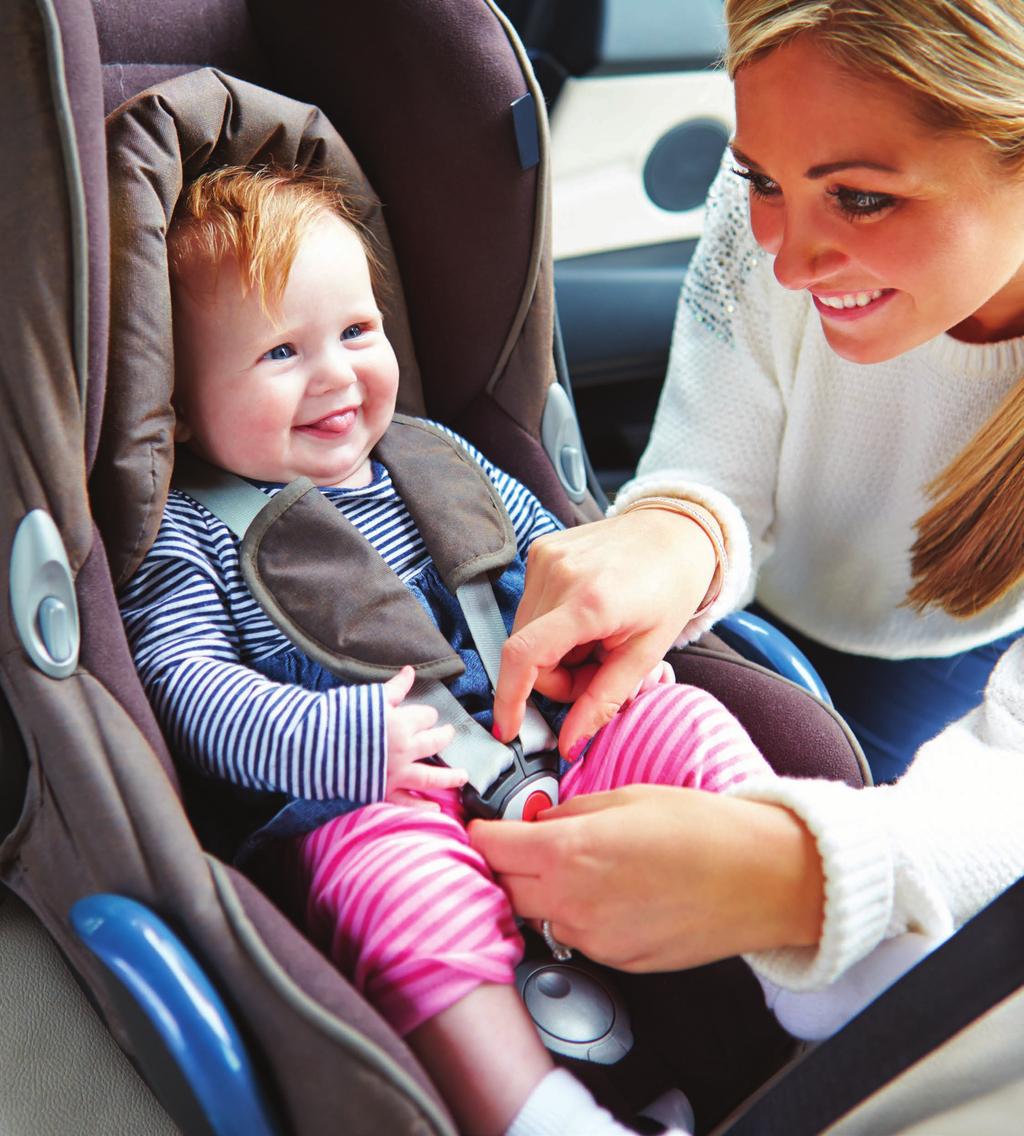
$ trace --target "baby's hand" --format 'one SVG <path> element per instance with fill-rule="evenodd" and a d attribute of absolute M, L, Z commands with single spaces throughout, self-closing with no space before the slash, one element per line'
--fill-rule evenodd
<path fill-rule="evenodd" d="M 437 711 L 432 707 L 418 704 L 402 705 L 414 682 L 415 673 L 412 667 L 406 666 L 384 685 L 386 734 L 387 738 L 387 776 L 386 799 L 391 802 L 432 809 L 440 806 L 414 795 L 422 791 L 459 788 L 467 782 L 469 776 L 465 770 L 425 764 L 421 759 L 437 755 L 454 737 L 454 729 L 450 724 L 437 725 Z"/>

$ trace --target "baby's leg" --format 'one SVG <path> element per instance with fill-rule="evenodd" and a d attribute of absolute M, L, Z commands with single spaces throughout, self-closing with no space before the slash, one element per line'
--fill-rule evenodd
<path fill-rule="evenodd" d="M 311 936 L 400 1034 L 406 1035 L 486 982 L 511 986 L 523 946 L 508 901 L 479 854 L 469 846 L 464 827 L 440 813 L 380 802 L 336 818 L 298 841 L 298 860 L 306 898 L 306 926 Z"/>
<path fill-rule="evenodd" d="M 773 773 L 737 719 L 710 693 L 686 684 L 666 684 L 644 691 L 596 734 L 585 756 L 561 778 L 562 798 L 640 783 L 667 784 L 718 792 L 752 776 Z"/>
<path fill-rule="evenodd" d="M 462 1131 L 484 1136 L 552 1131 L 582 1134 L 625 1133 L 569 1075 L 555 1070 L 512 981 L 523 947 L 508 901 L 457 821 L 441 813 L 382 803 L 337 818 L 296 842 L 298 882 L 307 895 L 306 923 L 311 936 L 412 1047 L 449 1105 Z M 547 1128 L 553 1114 L 559 1119 L 555 1129 Z"/>

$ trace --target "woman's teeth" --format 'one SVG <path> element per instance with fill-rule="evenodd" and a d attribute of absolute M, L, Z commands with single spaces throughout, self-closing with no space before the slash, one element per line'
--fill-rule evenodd
<path fill-rule="evenodd" d="M 820 296 L 816 297 L 823 305 L 835 309 L 840 309 L 866 306 L 869 303 L 881 297 L 883 291 L 879 289 L 871 292 L 860 292 L 837 296 L 826 297 Z"/>

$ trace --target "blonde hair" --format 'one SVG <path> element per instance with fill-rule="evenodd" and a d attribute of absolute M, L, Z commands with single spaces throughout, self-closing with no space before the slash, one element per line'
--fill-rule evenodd
<path fill-rule="evenodd" d="M 899 83 L 910 93 L 917 116 L 932 129 L 983 139 L 1012 175 L 1024 170 L 1024 0 L 725 0 L 728 45 L 724 61 L 729 74 L 800 35 L 809 35 L 841 65 L 856 73 Z M 1020 381 L 948 467 L 924 489 L 935 503 L 917 520 L 917 538 L 911 550 L 912 586 L 905 602 L 919 611 L 935 604 L 956 617 L 969 618 L 997 601 L 1024 577 L 1024 380 Z"/>
<path fill-rule="evenodd" d="M 200 175 L 188 188 L 177 207 L 168 232 L 168 257 L 172 280 L 181 283 L 189 266 L 198 262 L 216 266 L 227 258 L 236 261 L 245 289 L 255 290 L 265 311 L 280 301 L 301 241 L 327 214 L 339 218 L 357 234 L 366 254 L 375 291 L 381 282 L 380 264 L 373 251 L 371 237 L 356 213 L 355 200 L 344 182 L 330 176 L 274 166 L 255 168 L 227 166 Z"/>

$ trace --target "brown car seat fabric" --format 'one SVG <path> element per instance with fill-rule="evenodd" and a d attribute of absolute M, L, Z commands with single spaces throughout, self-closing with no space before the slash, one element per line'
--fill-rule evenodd
<path fill-rule="evenodd" d="M 566 522 L 597 516 L 595 503 L 570 504 L 538 439 L 546 392 L 554 377 L 551 348 L 553 303 L 545 119 L 537 116 L 541 161 L 522 169 L 510 104 L 529 94 L 540 107 L 542 98 L 522 48 L 491 0 L 410 5 L 406 0 L 378 0 L 357 10 L 330 0 L 183 1 L 171 13 L 160 6 L 119 0 L 95 0 L 108 111 L 152 84 L 206 64 L 320 107 L 352 147 L 381 200 L 402 269 L 420 366 L 426 369 L 425 404 L 402 402 L 405 411 L 426 413 L 458 429 L 501 466 L 521 479 Z"/>

